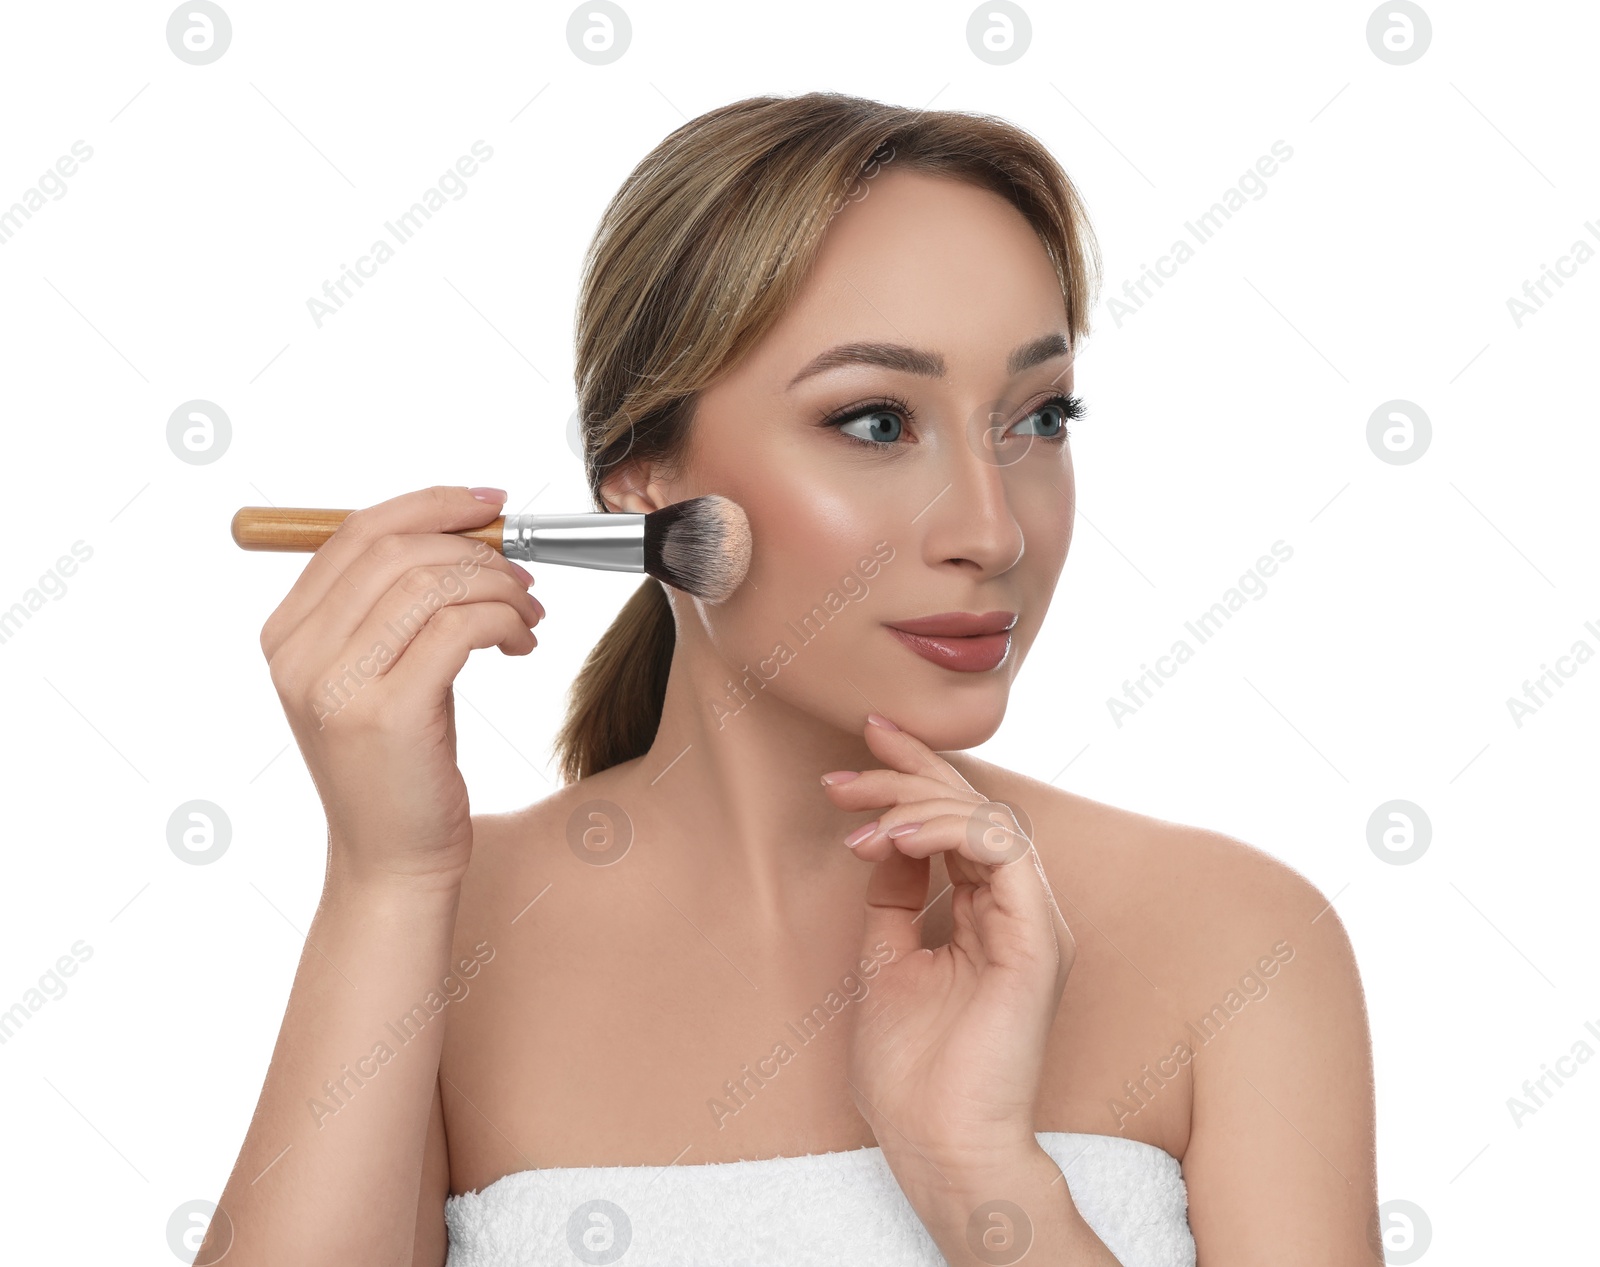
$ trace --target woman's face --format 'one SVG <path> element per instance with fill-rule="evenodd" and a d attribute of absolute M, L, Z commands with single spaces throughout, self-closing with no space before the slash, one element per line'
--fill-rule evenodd
<path fill-rule="evenodd" d="M 714 491 L 736 500 L 749 516 L 754 550 L 748 580 L 726 603 L 712 606 L 670 589 L 685 651 L 713 722 L 738 731 L 737 712 L 771 697 L 853 733 L 876 710 L 941 751 L 970 747 L 992 736 L 1002 720 L 1010 685 L 1040 628 L 1070 543 L 1075 495 L 1065 402 L 1074 385 L 1064 304 L 1054 270 L 1036 233 L 1017 210 L 997 195 L 962 182 L 892 166 L 892 159 L 829 223 L 815 268 L 795 304 L 747 357 L 700 397 L 683 478 L 655 486 L 661 504 Z M 954 642 L 921 656 L 888 626 L 938 613 L 1017 614 L 1003 658 L 988 664 L 1006 636 Z M 827 353 L 855 343 L 875 345 L 871 358 Z M 695 645 L 716 659 L 700 674 Z"/>

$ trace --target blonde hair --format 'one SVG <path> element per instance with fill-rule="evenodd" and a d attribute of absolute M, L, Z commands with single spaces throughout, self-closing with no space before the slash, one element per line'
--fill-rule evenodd
<path fill-rule="evenodd" d="M 864 196 L 870 180 L 887 165 L 951 177 L 991 190 L 1011 202 L 1036 230 L 1057 272 L 1073 345 L 1086 332 L 1100 267 L 1099 252 L 1079 193 L 1045 146 L 1019 127 L 989 115 L 905 108 L 838 93 L 815 92 L 789 98 L 753 97 L 708 111 L 669 134 L 636 167 L 609 202 L 585 258 L 577 307 L 575 376 L 586 472 L 596 509 L 606 511 L 600 485 L 620 462 L 654 463 L 665 476 L 681 471 L 698 394 L 755 345 L 793 301 L 818 253 L 826 224 L 841 207 Z M 570 783 L 648 752 L 659 724 L 677 634 L 662 583 L 647 576 L 593 648 L 569 691 L 566 717 L 553 745 L 564 782 Z"/>

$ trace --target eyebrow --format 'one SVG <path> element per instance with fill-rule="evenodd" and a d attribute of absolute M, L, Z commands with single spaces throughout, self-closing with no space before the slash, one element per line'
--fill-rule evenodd
<path fill-rule="evenodd" d="M 840 366 L 856 364 L 869 365 L 927 377 L 942 378 L 946 371 L 946 362 L 940 354 L 893 343 L 863 341 L 839 345 L 822 352 L 803 367 L 787 385 L 790 390 L 806 378 Z M 1013 376 L 1071 350 L 1068 340 L 1060 332 L 1051 332 L 1020 345 L 1008 356 L 1006 371 Z"/>

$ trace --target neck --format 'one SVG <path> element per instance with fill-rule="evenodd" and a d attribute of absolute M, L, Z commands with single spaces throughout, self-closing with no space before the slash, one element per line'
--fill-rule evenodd
<path fill-rule="evenodd" d="M 651 748 L 628 772 L 628 801 L 638 806 L 652 833 L 670 844 L 670 864 L 698 877 L 697 900 L 705 904 L 736 903 L 739 910 L 773 928 L 790 928 L 822 899 L 818 890 L 863 890 L 870 871 L 841 842 L 867 816 L 835 808 L 819 779 L 828 770 L 876 768 L 881 765 L 860 734 L 795 707 L 772 691 L 759 671 L 727 664 L 708 643 L 692 634 L 675 646 L 661 722 Z M 766 662 L 767 675 L 784 672 L 774 661 Z M 862 700 L 861 718 L 870 707 Z"/>

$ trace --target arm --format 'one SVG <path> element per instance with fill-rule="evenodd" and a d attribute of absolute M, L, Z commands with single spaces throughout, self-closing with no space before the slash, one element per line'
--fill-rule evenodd
<path fill-rule="evenodd" d="M 1217 963 L 1224 966 L 1206 999 L 1191 1006 L 1196 1022 L 1213 1005 L 1239 1008 L 1195 1054 L 1193 1126 L 1183 1165 L 1199 1265 L 1264 1266 L 1289 1261 L 1326 1267 L 1369 1267 L 1384 1262 L 1377 1236 L 1374 1081 L 1368 1022 L 1359 972 L 1345 929 L 1327 899 L 1299 874 L 1251 850 L 1238 890 L 1251 892 L 1252 915 L 1241 914 Z"/>
<path fill-rule="evenodd" d="M 449 1196 L 450 1178 L 448 1145 L 440 1084 L 435 1081 L 423 1164 L 422 1181 L 418 1204 L 412 1265 L 416 1267 L 445 1267 L 448 1255 L 448 1231 L 444 1211 Z"/>
<path fill-rule="evenodd" d="M 983 1267 L 1027 1261 L 1075 1267 L 1122 1267 L 1120 1262 L 1079 1213 L 1058 1164 L 1037 1144 L 1022 1149 L 1014 1156 L 975 1167 L 958 1159 L 936 1164 L 930 1157 L 899 1161 L 895 1174 L 918 1216 L 934 1240 L 949 1267 Z"/>
<path fill-rule="evenodd" d="M 311 927 L 255 1114 L 197 1261 L 214 1262 L 232 1236 L 226 1259 L 230 1267 L 276 1264 L 411 1264 L 422 1215 L 417 1206 L 424 1179 L 424 1153 L 435 1099 L 444 1016 L 431 1017 L 424 1001 L 448 975 L 457 901 L 455 887 L 378 882 L 341 883 L 331 877 Z M 406 1043 L 392 1028 L 418 1008 L 428 1019 Z"/>
<path fill-rule="evenodd" d="M 442 1220 L 432 1207 L 449 1185 L 441 1116 L 435 1106 L 455 925 L 474 837 L 466 786 L 456 761 L 453 680 L 472 651 L 497 646 L 507 654 L 528 654 L 543 609 L 527 590 L 533 578 L 490 547 L 455 534 L 488 523 L 504 499 L 503 491 L 435 485 L 353 512 L 319 548 L 260 633 L 272 680 L 329 819 L 328 854 L 322 898 L 307 939 L 258 1107 L 197 1261 L 232 1265 L 441 1263 Z"/>

